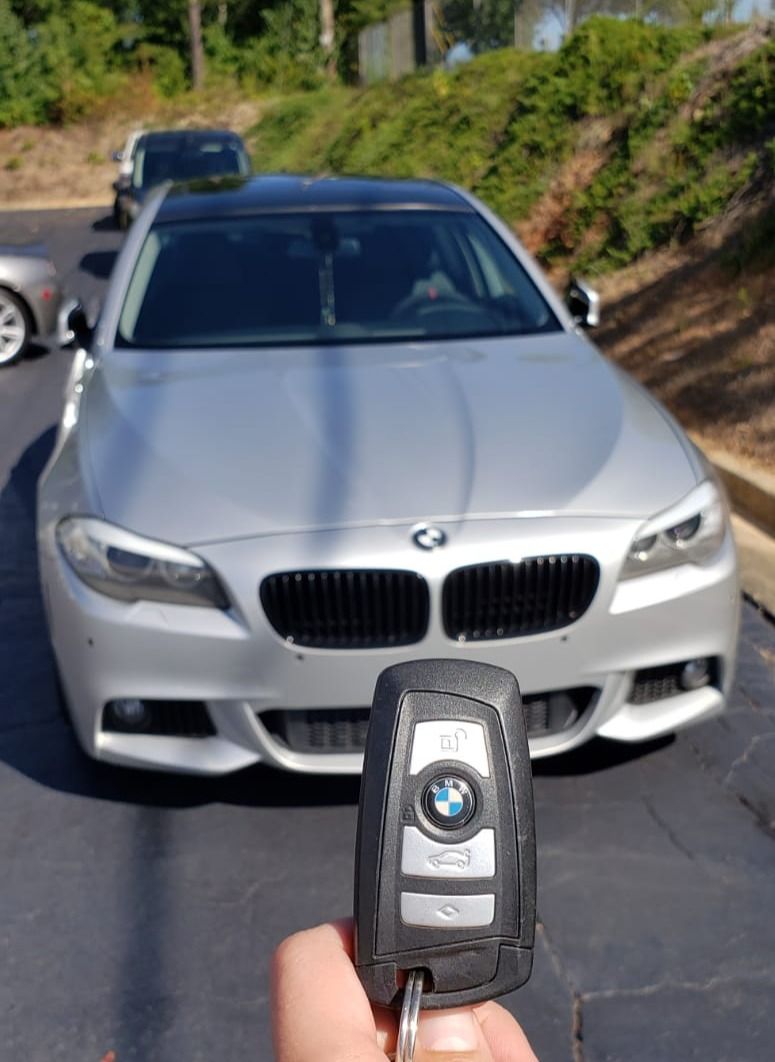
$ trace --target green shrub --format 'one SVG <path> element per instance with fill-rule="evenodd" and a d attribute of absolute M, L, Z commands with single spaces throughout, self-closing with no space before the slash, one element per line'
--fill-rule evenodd
<path fill-rule="evenodd" d="M 50 119 L 63 122 L 74 120 L 89 112 L 97 101 L 116 92 L 125 79 L 118 69 L 114 53 L 123 33 L 110 10 L 88 0 L 74 0 L 61 13 L 53 14 L 37 28 L 38 46 L 48 102 L 46 110 Z"/>
<path fill-rule="evenodd" d="M 508 220 L 522 219 L 548 186 L 560 166 L 573 152 L 583 120 L 607 115 L 626 130 L 632 126 L 632 144 L 626 133 L 621 142 L 621 156 L 592 191 L 590 201 L 577 203 L 577 214 L 588 220 L 612 194 L 625 191 L 629 183 L 629 160 L 690 94 L 705 64 L 681 67 L 679 59 L 707 37 L 703 30 L 656 27 L 637 22 L 597 18 L 587 21 L 557 54 L 525 53 L 510 49 L 485 54 L 451 72 L 438 69 L 347 93 L 327 90 L 274 102 L 254 133 L 256 165 L 315 171 L 437 177 L 470 186 Z M 628 236 L 626 246 L 648 245 L 648 233 Z"/>
<path fill-rule="evenodd" d="M 138 47 L 134 59 L 141 70 L 152 75 L 154 86 L 158 94 L 164 98 L 170 98 L 180 94 L 187 90 L 189 86 L 187 66 L 179 53 L 172 48 L 144 41 Z"/>
<path fill-rule="evenodd" d="M 321 67 L 322 59 L 318 38 L 318 0 L 286 0 L 280 6 L 262 10 L 263 31 L 260 36 L 248 39 L 239 51 L 236 67 L 237 74 L 246 87 L 253 89 L 271 86 L 277 91 L 290 92 L 315 89 L 321 85 L 322 79 Z"/>
<path fill-rule="evenodd" d="M 212 23 L 203 30 L 203 40 L 206 58 L 206 73 L 208 82 L 212 83 L 227 79 L 234 80 L 240 60 L 240 49 L 226 33 L 224 28 L 218 23 Z"/>
<path fill-rule="evenodd" d="M 264 118 L 248 137 L 252 147 L 254 166 L 257 172 L 268 169 L 279 171 L 313 172 L 321 167 L 322 148 L 331 135 L 325 130 L 337 125 L 341 110 L 349 96 L 348 91 L 334 86 L 314 92 L 305 92 L 270 100 Z"/>
<path fill-rule="evenodd" d="M 36 123 L 45 119 L 47 98 L 41 79 L 40 57 L 38 51 L 34 48 L 29 35 L 11 9 L 9 0 L 0 0 L 0 101 L 0 127 Z"/>

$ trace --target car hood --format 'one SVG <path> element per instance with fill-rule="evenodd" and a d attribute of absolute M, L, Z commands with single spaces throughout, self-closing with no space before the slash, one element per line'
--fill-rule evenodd
<path fill-rule="evenodd" d="M 637 385 L 602 358 L 581 335 L 558 333 L 541 336 L 382 346 L 188 351 L 112 350 L 100 358 L 84 401 L 85 433 L 99 506 L 108 520 L 156 538 L 186 544 L 310 529 L 554 513 L 645 517 L 664 509 L 697 483 L 687 444 L 660 407 Z"/>

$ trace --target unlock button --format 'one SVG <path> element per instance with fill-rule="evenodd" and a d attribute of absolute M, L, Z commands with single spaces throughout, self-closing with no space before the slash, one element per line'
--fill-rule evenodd
<path fill-rule="evenodd" d="M 455 720 L 433 720 L 416 723 L 414 728 L 409 775 L 416 775 L 426 766 L 437 761 L 455 760 L 466 764 L 475 770 L 483 777 L 489 777 L 490 773 L 483 725 L 474 722 Z"/>

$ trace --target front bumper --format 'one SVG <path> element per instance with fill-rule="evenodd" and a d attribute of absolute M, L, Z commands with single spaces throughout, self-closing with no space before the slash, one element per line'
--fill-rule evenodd
<path fill-rule="evenodd" d="M 58 315 L 62 300 L 62 290 L 56 278 L 52 276 L 27 288 L 23 293 L 27 300 L 33 315 L 35 333 L 41 337 L 47 337 L 56 331 Z"/>
<path fill-rule="evenodd" d="M 625 520 L 533 518 L 516 520 L 474 520 L 447 526 L 448 547 L 425 554 L 414 547 L 405 525 L 269 537 L 201 547 L 195 550 L 217 571 L 234 604 L 230 612 L 143 602 L 127 605 L 91 591 L 70 571 L 55 545 L 53 522 L 39 531 L 40 568 L 53 645 L 79 740 L 91 756 L 126 765 L 217 775 L 262 761 L 288 770 L 322 773 L 359 773 L 363 762 L 359 752 L 301 752 L 286 746 L 264 723 L 261 714 L 276 709 L 361 708 L 370 704 L 376 677 L 383 668 L 402 661 L 431 657 L 469 658 L 505 667 L 516 675 L 524 694 L 591 686 L 598 691 L 588 711 L 565 730 L 531 739 L 531 756 L 541 757 L 569 750 L 597 734 L 622 741 L 639 741 L 665 734 L 720 712 L 732 681 L 739 619 L 739 592 L 734 545 L 729 535 L 711 566 L 687 566 L 618 584 L 620 563 L 638 526 Z M 285 643 L 268 624 L 257 595 L 264 574 L 299 567 L 407 567 L 424 575 L 431 593 L 431 618 L 426 638 L 408 647 L 371 650 L 314 650 Z M 597 557 L 602 571 L 596 597 L 586 614 L 573 625 L 551 633 L 501 641 L 457 643 L 443 633 L 440 614 L 441 587 L 448 571 L 475 561 L 580 551 Z M 108 701 L 125 698 L 205 702 L 216 735 L 199 738 L 152 736 L 103 730 L 103 708 Z M 719 683 L 647 705 L 628 702 L 636 670 L 699 657 L 716 659 Z"/>

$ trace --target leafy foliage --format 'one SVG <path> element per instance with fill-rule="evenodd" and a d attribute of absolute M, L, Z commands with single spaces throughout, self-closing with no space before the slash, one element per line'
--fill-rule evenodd
<path fill-rule="evenodd" d="M 52 14 L 39 28 L 40 56 L 44 79 L 48 92 L 46 112 L 49 120 L 70 121 L 87 112 L 95 99 L 108 96 L 117 90 L 123 82 L 123 78 L 112 59 L 122 34 L 115 17 L 109 9 L 89 0 L 75 0 L 60 14 Z"/>
<path fill-rule="evenodd" d="M 319 39 L 319 0 L 209 0 L 203 5 L 205 47 L 211 84 L 238 81 L 245 90 L 280 93 L 267 99 L 264 118 L 252 133 L 256 168 L 438 177 L 470 187 L 511 223 L 526 222 L 555 199 L 555 222 L 540 229 L 543 256 L 597 271 L 616 267 L 661 244 L 690 235 L 752 182 L 766 187 L 775 177 L 775 42 L 771 41 L 697 92 L 709 72 L 708 44 L 727 31 L 711 25 L 724 19 L 724 2 L 643 0 L 642 11 L 662 22 L 587 17 L 556 54 L 493 49 L 454 70 L 436 69 L 365 89 L 350 89 L 325 77 Z M 135 71 L 151 77 L 159 94 L 173 96 L 188 88 L 186 4 L 178 0 L 0 0 L 0 125 L 74 120 L 117 92 Z M 510 39 L 516 6 L 523 14 L 547 9 L 555 0 L 482 0 L 472 21 L 468 0 L 445 0 L 445 33 L 490 47 Z M 354 35 L 366 23 L 387 16 L 408 0 L 338 0 L 336 9 L 340 70 L 351 64 Z M 570 4 L 560 6 L 571 22 L 601 8 L 624 14 L 628 0 L 580 0 Z M 695 18 L 689 25 L 668 25 L 679 10 Z M 587 170 L 574 172 L 583 156 Z"/>
<path fill-rule="evenodd" d="M 41 84 L 40 56 L 33 46 L 19 19 L 15 16 L 7 0 L 0 0 L 0 54 L 3 58 L 0 68 L 0 126 L 38 122 L 44 113 L 46 100 Z"/>
<path fill-rule="evenodd" d="M 121 34 L 117 20 L 109 8 L 89 0 L 73 0 L 48 14 L 48 19 L 28 31 L 10 8 L 8 0 L 0 0 L 0 54 L 4 55 L 0 69 L 0 125 L 74 119 L 87 111 L 95 99 L 104 98 L 117 90 L 123 80 L 117 49 Z"/>
<path fill-rule="evenodd" d="M 369 89 L 325 91 L 276 100 L 253 132 L 257 168 L 437 177 L 469 186 L 513 225 L 529 217 L 596 122 L 609 131 L 599 147 L 599 158 L 590 179 L 573 184 L 569 202 L 563 205 L 561 231 L 548 237 L 542 252 L 547 259 L 569 260 L 594 271 L 622 265 L 655 246 L 688 236 L 708 218 L 722 211 L 742 187 L 775 167 L 775 45 L 769 44 L 748 57 L 698 105 L 691 102 L 709 67 L 706 48 L 715 31 L 701 26 L 675 28 L 600 18 L 587 20 L 556 55 L 509 50 L 491 52 L 454 71 L 435 70 Z"/>

